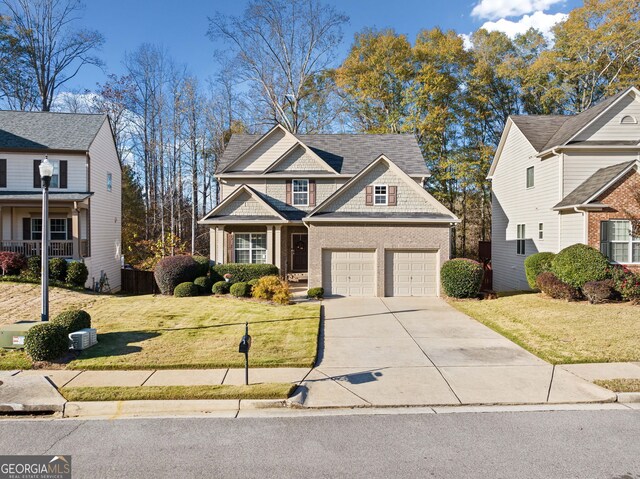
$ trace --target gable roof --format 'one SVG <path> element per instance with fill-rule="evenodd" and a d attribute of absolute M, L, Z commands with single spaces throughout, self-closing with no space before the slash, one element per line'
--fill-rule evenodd
<path fill-rule="evenodd" d="M 301 149 L 309 153 L 311 157 L 315 160 L 317 165 L 322 165 L 322 170 L 318 170 L 324 173 L 337 173 L 334 169 L 321 158 L 314 152 L 301 142 L 299 140 L 267 168 L 264 171 L 264 173 L 268 173 L 275 170 L 276 168 L 290 158 L 297 149 Z"/>
<path fill-rule="evenodd" d="M 307 215 L 302 221 L 309 222 L 321 220 L 337 220 L 342 219 L 352 221 L 363 220 L 368 222 L 378 219 L 387 221 L 440 222 L 460 222 L 456 216 L 437 200 L 385 155 L 381 155 L 371 162 Z M 385 163 L 395 173 L 403 179 L 408 186 L 415 189 L 423 198 L 427 202 L 433 206 L 436 212 L 432 213 L 390 212 L 353 213 L 323 212 L 324 209 L 346 193 L 351 187 L 370 171 L 381 163 Z"/>
<path fill-rule="evenodd" d="M 512 115 L 510 118 L 531 144 L 538 152 L 542 151 L 551 139 L 563 125 L 569 117 L 565 115 Z"/>
<path fill-rule="evenodd" d="M 295 137 L 339 174 L 352 175 L 360 171 L 382 154 L 393 156 L 398 166 L 409 175 L 423 177 L 430 176 L 430 172 L 426 165 L 415 136 L 408 134 L 298 134 Z M 233 134 L 226 148 L 217 170 L 218 175 L 222 173 L 242 155 L 265 135 L 247 134 Z"/>
<path fill-rule="evenodd" d="M 0 111 L 0 149 L 34 151 L 38 150 L 77 151 L 88 151 L 100 129 L 107 119 L 106 114 L 87 114 L 40 112 Z"/>
<path fill-rule="evenodd" d="M 570 193 L 559 203 L 553 209 L 560 209 L 571 208 L 584 205 L 592 201 L 614 184 L 635 166 L 638 167 L 638 162 L 634 160 L 603 168 L 597 171 L 589 178 Z"/>
<path fill-rule="evenodd" d="M 208 213 L 202 219 L 198 221 L 198 224 L 212 224 L 236 222 L 245 222 L 251 220 L 255 220 L 275 222 L 286 222 L 287 220 L 280 212 L 262 198 L 260 194 L 252 188 L 246 185 L 241 185 Z M 218 215 L 230 203 L 244 192 L 247 193 L 265 208 L 265 212 L 271 214 L 255 216 L 237 215 Z"/>

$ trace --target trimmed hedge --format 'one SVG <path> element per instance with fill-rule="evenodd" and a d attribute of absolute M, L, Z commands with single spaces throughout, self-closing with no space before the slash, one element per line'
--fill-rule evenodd
<path fill-rule="evenodd" d="M 600 281 L 588 282 L 583 285 L 582 291 L 584 295 L 589 301 L 592 304 L 598 304 L 603 303 L 611 299 L 615 293 L 611 280 Z"/>
<path fill-rule="evenodd" d="M 536 280 L 539 275 L 545 272 L 551 272 L 552 264 L 555 254 L 548 252 L 542 252 L 540 253 L 533 254 L 525 259 L 524 264 L 527 281 L 531 289 L 536 289 L 538 288 Z"/>
<path fill-rule="evenodd" d="M 446 295 L 454 298 L 473 298 L 477 296 L 481 288 L 484 272 L 482 265 L 479 263 L 470 259 L 459 258 L 445 262 L 441 270 L 441 280 L 444 291 Z"/>
<path fill-rule="evenodd" d="M 205 276 L 201 276 L 194 280 L 194 284 L 199 287 L 201 295 L 206 295 L 210 294 L 212 290 L 213 282 L 209 277 Z"/>
<path fill-rule="evenodd" d="M 255 264 L 233 263 L 226 263 L 228 264 L 215 265 L 212 269 L 213 272 L 222 278 L 227 273 L 232 274 L 232 282 L 248 282 L 253 279 L 260 279 L 261 277 L 279 275 L 279 270 L 275 265 L 267 264 Z"/>
<path fill-rule="evenodd" d="M 57 359 L 64 355 L 69 349 L 69 342 L 67 330 L 64 326 L 50 322 L 42 323 L 32 327 L 27 333 L 25 339 L 25 350 L 34 361 L 48 361 Z"/>
<path fill-rule="evenodd" d="M 162 294 L 173 294 L 175 287 L 181 283 L 187 282 L 191 282 L 198 277 L 199 267 L 198 263 L 190 256 L 185 255 L 165 257 L 159 261 L 154 270 L 154 277 Z"/>
<path fill-rule="evenodd" d="M 230 291 L 231 283 L 227 282 L 223 280 L 224 281 L 219 281 L 213 284 L 212 291 L 214 294 L 221 295 L 228 294 Z"/>
<path fill-rule="evenodd" d="M 174 297 L 190 297 L 199 296 L 201 292 L 200 288 L 192 282 L 183 282 L 175 287 L 174 292 Z"/>
<path fill-rule="evenodd" d="M 59 325 L 64 327 L 68 334 L 83 329 L 91 327 L 91 316 L 83 310 L 69 310 L 61 313 L 59 315 L 52 319 L 51 323 Z"/>
<path fill-rule="evenodd" d="M 27 263 L 26 270 L 27 276 L 32 278 L 37 279 L 41 277 L 41 256 L 33 256 L 28 258 L 27 259 Z"/>
<path fill-rule="evenodd" d="M 308 298 L 317 299 L 322 299 L 324 296 L 324 289 L 321 287 L 313 287 L 315 288 L 310 288 L 307 292 L 307 296 Z"/>
<path fill-rule="evenodd" d="M 291 298 L 291 294 L 288 282 L 281 280 L 278 276 L 273 275 L 260 278 L 252 290 L 252 295 L 254 298 L 268 300 L 280 304 L 289 304 Z"/>
<path fill-rule="evenodd" d="M 196 256 L 193 256 L 194 261 L 198 264 L 198 276 L 207 276 L 210 268 L 210 260 L 208 257 L 195 255 Z"/>
<path fill-rule="evenodd" d="M 579 290 L 568 284 L 562 281 L 551 272 L 546 272 L 538 276 L 536 282 L 541 291 L 552 298 L 570 301 L 575 301 L 580 299 L 581 297 Z"/>
<path fill-rule="evenodd" d="M 608 259 L 601 252 L 589 246 L 582 244 L 575 244 L 564 249 L 557 254 L 552 262 L 552 271 L 561 281 L 579 289 L 587 282 L 606 280 L 610 276 Z"/>
<path fill-rule="evenodd" d="M 244 282 L 239 282 L 231 285 L 230 290 L 231 295 L 238 297 L 247 297 L 251 295 L 252 287 L 248 283 Z"/>
<path fill-rule="evenodd" d="M 49 260 L 49 278 L 55 280 L 63 282 L 66 280 L 67 268 L 67 261 L 61 258 L 53 258 Z"/>
<path fill-rule="evenodd" d="M 69 285 L 80 287 L 84 286 L 88 278 L 88 270 L 86 265 L 81 262 L 76 261 L 71 263 L 67 265 L 66 283 L 71 284 Z"/>

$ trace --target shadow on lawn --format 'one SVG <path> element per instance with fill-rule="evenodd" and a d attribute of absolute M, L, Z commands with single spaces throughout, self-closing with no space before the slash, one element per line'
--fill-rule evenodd
<path fill-rule="evenodd" d="M 193 330 L 213 329 L 225 327 L 240 326 L 245 327 L 245 321 L 242 322 L 219 324 L 203 326 L 191 326 L 168 328 L 155 328 L 154 331 L 170 331 Z M 301 321 L 313 319 L 318 319 L 317 315 L 312 317 L 294 318 L 283 319 L 265 320 L 253 321 L 249 320 L 249 326 L 261 324 L 275 323 L 284 322 Z"/>
<path fill-rule="evenodd" d="M 102 333 L 98 335 L 98 344 L 92 348 L 82 351 L 78 357 L 79 360 L 106 356 L 122 356 L 137 353 L 142 351 L 142 347 L 135 345 L 130 345 L 130 343 L 138 343 L 161 335 L 160 333 L 149 331 L 127 331 L 121 332 Z"/>

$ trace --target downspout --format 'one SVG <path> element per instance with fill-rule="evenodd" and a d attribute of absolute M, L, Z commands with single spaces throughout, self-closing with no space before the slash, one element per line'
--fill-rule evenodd
<path fill-rule="evenodd" d="M 559 164 L 558 162 L 559 170 L 558 180 L 559 182 L 558 186 L 559 188 L 559 201 L 561 201 L 564 197 L 564 154 L 557 151 L 557 147 L 552 149 L 552 154 L 557 155 L 559 159 Z M 558 211 L 558 230 L 557 249 L 558 253 L 561 249 L 562 243 L 562 215 L 560 211 Z"/>
<path fill-rule="evenodd" d="M 578 213 L 582 213 L 583 217 L 583 243 L 588 246 L 588 226 L 587 215 L 587 211 L 583 210 L 580 210 L 578 206 L 574 206 L 574 211 Z"/>

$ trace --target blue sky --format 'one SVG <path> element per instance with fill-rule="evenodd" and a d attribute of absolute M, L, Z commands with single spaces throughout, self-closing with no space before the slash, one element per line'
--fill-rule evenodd
<path fill-rule="evenodd" d="M 215 72 L 214 45 L 206 36 L 208 24 L 207 16 L 213 16 L 217 10 L 226 14 L 241 14 L 247 0 L 224 1 L 216 0 L 110 0 L 107 4 L 93 0 L 85 0 L 86 8 L 82 23 L 90 28 L 99 30 L 105 37 L 105 45 L 99 54 L 106 64 L 107 73 L 124 73 L 122 62 L 125 52 L 134 50 L 140 44 L 146 42 L 163 45 L 177 62 L 188 65 L 190 72 L 204 79 Z M 366 27 L 392 28 L 413 38 L 419 30 L 439 26 L 444 29 L 452 29 L 462 34 L 471 32 L 483 26 L 512 33 L 531 25 L 546 30 L 565 13 L 582 4 L 578 0 L 372 0 L 325 0 L 350 16 L 350 22 L 345 29 L 345 38 L 337 58 L 342 58 L 349 49 L 354 33 Z M 71 89 L 94 89 L 96 82 L 104 82 L 105 74 L 95 67 L 86 67 L 70 84 Z"/>

